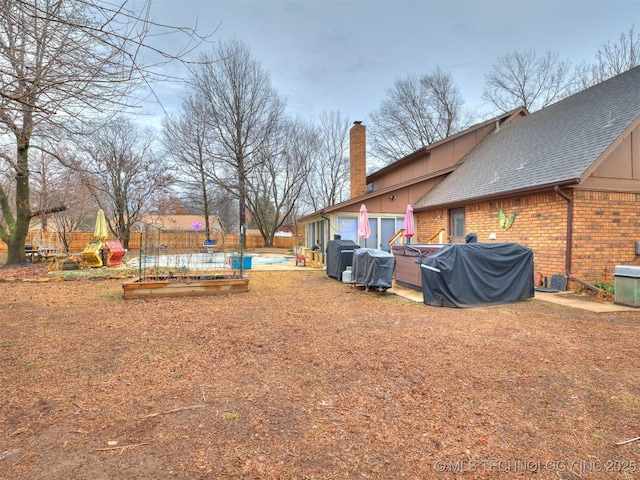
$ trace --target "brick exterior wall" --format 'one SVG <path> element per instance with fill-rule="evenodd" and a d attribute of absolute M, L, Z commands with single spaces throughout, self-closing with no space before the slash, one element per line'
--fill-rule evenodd
<path fill-rule="evenodd" d="M 366 127 L 359 123 L 354 123 L 350 131 L 350 197 L 355 198 L 366 194 Z"/>
<path fill-rule="evenodd" d="M 627 193 L 568 190 L 564 192 L 573 198 L 573 225 L 571 271 L 572 275 L 587 282 L 602 281 L 614 283 L 614 266 L 636 261 L 635 242 L 640 240 L 640 217 L 637 212 L 640 202 L 640 193 Z M 465 209 L 465 233 L 476 232 L 479 242 L 490 242 L 489 234 L 496 233 L 496 242 L 515 242 L 531 248 L 534 253 L 534 271 L 550 278 L 554 274 L 565 274 L 565 260 L 567 221 L 567 201 L 554 191 L 468 205 Z M 448 209 L 416 213 L 416 225 L 417 237 L 413 243 L 424 242 L 441 228 L 445 228 L 445 242 L 449 239 Z M 514 212 L 518 215 L 510 229 L 504 230 L 499 226 L 498 213 L 501 209 L 507 216 Z"/>
<path fill-rule="evenodd" d="M 447 243 L 449 234 L 448 229 L 448 211 L 446 210 L 435 210 L 424 212 L 414 213 L 415 232 L 416 234 L 414 238 L 410 242 L 419 244 L 424 243 L 430 238 L 436 234 L 443 228 L 444 242 Z M 431 243 L 437 243 L 437 241 Z"/>
<path fill-rule="evenodd" d="M 534 252 L 534 271 L 550 278 L 554 274 L 565 274 L 565 262 L 567 201 L 554 192 L 550 192 L 487 202 L 472 205 L 466 208 L 466 233 L 473 232 L 478 233 L 478 242 L 489 242 L 489 234 L 496 233 L 496 242 L 514 242 L 531 248 Z M 500 227 L 498 215 L 500 209 L 508 216 L 516 212 L 516 218 L 511 227 L 506 230 Z"/>
<path fill-rule="evenodd" d="M 576 277 L 613 283 L 615 265 L 626 264 L 639 260 L 635 253 L 635 242 L 640 240 L 640 193 L 605 192 L 591 191 L 575 191 L 574 198 L 573 246 L 572 265 L 572 272 Z"/>

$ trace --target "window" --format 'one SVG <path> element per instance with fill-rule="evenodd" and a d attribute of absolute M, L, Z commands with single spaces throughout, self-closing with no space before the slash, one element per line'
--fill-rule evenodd
<path fill-rule="evenodd" d="M 371 235 L 366 239 L 358 239 L 357 242 L 362 247 L 377 249 L 379 248 L 378 239 L 378 219 L 375 217 L 368 217 Z"/>
<path fill-rule="evenodd" d="M 343 240 L 352 240 L 357 243 L 362 247 L 365 247 L 390 251 L 389 240 L 399 229 L 403 228 L 404 217 L 382 217 L 370 216 L 369 221 L 371 234 L 368 239 L 361 239 L 357 237 L 357 227 L 358 219 L 354 217 L 338 217 L 338 233 Z"/>
<path fill-rule="evenodd" d="M 395 234 L 400 228 L 403 228 L 404 219 L 386 218 L 381 218 L 381 234 L 382 236 L 381 249 L 389 252 L 391 248 L 389 241 Z M 398 244 L 401 240 L 398 240 L 394 243 Z"/>
<path fill-rule="evenodd" d="M 449 209 L 449 233 L 450 231 L 449 240 L 452 243 L 465 243 L 465 211 L 464 206 L 463 208 Z"/>
<path fill-rule="evenodd" d="M 358 239 L 357 234 L 357 218 L 349 217 L 338 217 L 338 233 L 343 240 L 351 240 L 357 243 Z"/>

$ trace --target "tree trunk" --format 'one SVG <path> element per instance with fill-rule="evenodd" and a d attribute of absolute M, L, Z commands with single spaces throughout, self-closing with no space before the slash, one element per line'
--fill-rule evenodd
<path fill-rule="evenodd" d="M 211 240 L 210 209 L 208 195 L 208 190 L 206 184 L 206 180 L 203 174 L 201 174 L 201 186 L 203 194 L 203 211 L 205 219 L 205 231 L 206 237 L 205 237 L 207 241 Z"/>
<path fill-rule="evenodd" d="M 14 227 L 10 229 L 7 241 L 8 251 L 6 265 L 26 263 L 25 244 L 29 228 L 31 215 L 29 198 L 30 196 L 29 177 L 28 160 L 28 139 L 17 137 L 17 159 L 16 188 L 16 219 Z"/>
<path fill-rule="evenodd" d="M 239 173 L 239 211 L 240 233 L 240 248 L 242 252 L 246 248 L 246 177 L 244 171 L 244 164 L 243 160 L 240 160 L 238 169 Z"/>
<path fill-rule="evenodd" d="M 125 250 L 129 250 L 129 241 L 131 234 L 131 232 L 129 228 L 128 228 L 124 230 L 120 236 L 119 241 L 120 241 L 122 246 Z"/>
<path fill-rule="evenodd" d="M 265 247 L 270 248 L 274 246 L 274 235 L 267 235 L 263 237 L 264 241 Z"/>

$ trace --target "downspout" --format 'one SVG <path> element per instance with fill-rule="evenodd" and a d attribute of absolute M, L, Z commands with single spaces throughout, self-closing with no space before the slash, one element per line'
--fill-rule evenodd
<path fill-rule="evenodd" d="M 572 198 L 563 192 L 557 184 L 553 190 L 567 201 L 567 222 L 565 256 L 565 274 L 567 278 L 597 293 L 600 292 L 600 289 L 582 280 L 575 277 L 571 274 L 572 239 L 573 208 L 573 202 Z"/>

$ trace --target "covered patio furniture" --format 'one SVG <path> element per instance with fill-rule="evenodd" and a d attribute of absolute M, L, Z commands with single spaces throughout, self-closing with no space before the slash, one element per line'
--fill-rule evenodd
<path fill-rule="evenodd" d="M 366 289 L 375 288 L 379 290 L 385 290 L 392 287 L 392 281 L 395 264 L 395 260 L 393 255 L 382 250 L 367 248 L 360 248 L 354 252 L 351 283 L 362 284 Z"/>
<path fill-rule="evenodd" d="M 478 243 L 446 245 L 438 252 L 424 259 L 421 268 L 424 303 L 431 306 L 464 307 L 484 306 L 511 303 L 534 297 L 533 250 L 515 243 L 490 244 Z"/>
<path fill-rule="evenodd" d="M 326 252 L 326 270 L 328 276 L 341 280 L 342 276 L 342 272 L 346 270 L 346 267 L 353 265 L 353 253 L 361 247 L 352 240 L 335 239 L 328 242 Z"/>

